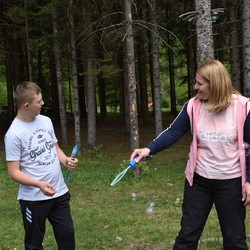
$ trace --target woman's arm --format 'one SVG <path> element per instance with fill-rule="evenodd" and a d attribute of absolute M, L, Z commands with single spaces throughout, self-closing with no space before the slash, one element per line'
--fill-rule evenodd
<path fill-rule="evenodd" d="M 187 107 L 188 103 L 186 103 L 183 108 L 175 119 L 168 128 L 164 130 L 161 134 L 150 143 L 146 147 L 149 148 L 151 154 L 154 154 L 167 148 L 176 143 L 186 132 L 190 130 L 190 120 L 187 111 Z"/>
<path fill-rule="evenodd" d="M 250 202 L 250 148 L 246 148 L 246 178 L 245 193 L 243 197 L 244 200 L 245 198 L 245 205 L 249 204 Z M 250 112 L 249 112 L 246 119 L 244 126 L 244 143 L 246 143 L 246 147 L 250 147 Z"/>
<path fill-rule="evenodd" d="M 169 147 L 175 143 L 189 130 L 190 130 L 190 122 L 189 117 L 187 113 L 187 104 L 189 103 L 186 103 L 183 108 L 170 126 L 165 130 L 156 138 L 144 148 L 136 149 L 133 152 L 130 157 L 130 160 L 133 160 L 137 155 L 138 157 L 136 161 L 139 163 L 141 159 L 149 155 L 150 154 L 155 154 Z"/>
<path fill-rule="evenodd" d="M 244 126 L 244 142 L 250 147 L 250 112 L 249 112 L 246 119 Z M 250 148 L 248 149 L 246 151 L 246 170 L 247 182 L 250 183 Z"/>

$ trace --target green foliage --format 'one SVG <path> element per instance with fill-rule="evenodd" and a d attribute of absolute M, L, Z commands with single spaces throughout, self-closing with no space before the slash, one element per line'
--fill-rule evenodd
<path fill-rule="evenodd" d="M 174 72 L 175 91 L 176 97 L 176 103 L 178 107 L 181 107 L 188 99 L 188 85 L 187 76 L 188 76 L 185 62 L 186 58 L 182 55 L 182 49 L 178 44 L 174 44 L 172 50 L 173 48 L 173 53 L 178 55 L 179 56 L 174 56 L 174 66 L 173 64 Z M 166 69 L 161 71 L 161 77 L 162 99 L 162 104 L 164 108 L 166 108 L 170 107 L 170 85 L 169 68 L 168 61 L 166 56 L 170 48 L 166 47 L 161 42 L 160 46 L 161 54 L 160 60 L 161 68 L 162 68 Z M 185 65 L 185 67 L 182 66 Z"/>
<path fill-rule="evenodd" d="M 31 0 L 26 2 L 26 8 L 22 5 L 6 4 L 6 15 L 15 28 L 13 35 L 23 44 L 23 48 L 26 48 L 27 33 L 29 37 L 29 45 L 32 52 L 33 77 L 35 82 L 43 82 L 43 90 L 46 106 L 50 108 L 57 103 L 52 99 L 56 99 L 56 87 L 52 89 L 52 81 L 54 81 L 54 61 L 53 42 L 56 40 L 60 46 L 62 71 L 63 75 L 66 110 L 71 112 L 73 95 L 70 86 L 72 84 L 71 47 L 70 43 L 71 21 L 73 15 L 75 18 L 75 28 L 74 26 L 79 63 L 85 64 L 90 41 L 94 43 L 94 57 L 95 67 L 90 73 L 83 70 L 79 72 L 79 76 L 93 75 L 97 90 L 96 95 L 98 101 L 98 87 L 97 83 L 98 77 L 105 79 L 106 103 L 108 112 L 119 112 L 121 94 L 121 75 L 122 70 L 121 67 L 122 50 L 125 34 L 125 29 L 123 21 L 124 16 L 120 10 L 122 7 L 119 2 L 104 1 L 101 7 L 91 3 L 85 6 L 82 2 L 72 2 L 55 0 L 48 2 Z M 177 25 L 172 25 L 173 31 L 165 27 L 165 9 L 165 5 L 159 6 L 159 40 L 161 72 L 162 98 L 162 104 L 164 108 L 168 108 L 170 103 L 167 55 L 167 49 L 170 48 L 174 51 L 176 61 L 184 58 L 182 47 L 184 31 L 178 38 L 175 34 L 177 31 Z M 150 22 L 146 22 L 147 8 L 138 5 L 142 10 L 142 16 L 136 16 L 140 13 L 133 13 L 135 19 L 133 27 L 134 33 L 135 45 L 140 41 L 137 41 L 138 36 L 145 38 L 146 59 L 149 57 L 147 43 L 148 31 L 152 28 Z M 181 77 L 187 72 L 177 72 L 186 64 L 177 62 L 174 66 L 176 69 L 176 83 L 177 101 L 186 99 L 186 86 L 181 83 Z M 51 26 L 52 18 L 52 8 L 55 7 L 58 13 L 58 32 L 56 36 L 52 34 Z M 148 91 L 151 96 L 150 75 L 149 63 L 147 62 Z M 19 70 L 26 73 L 27 63 L 24 51 L 22 64 L 24 68 Z M 38 59 L 41 55 L 42 64 L 41 75 L 38 71 Z M 172 7 L 176 12 L 182 9 L 183 5 L 179 4 Z M 176 16 L 172 21 L 177 24 L 181 21 Z M 168 44 L 167 36 L 170 35 L 173 44 Z M 91 20 L 86 19 L 88 12 L 91 12 Z M 28 32 L 26 32 L 25 22 L 27 19 Z M 97 101 L 97 110 L 100 110 L 99 103 Z M 4 77 L 6 71 L 2 71 Z M 140 84 L 138 80 L 138 90 Z"/>
<path fill-rule="evenodd" d="M 7 100 L 7 86 L 6 82 L 0 81 L 0 94 L 1 92 L 0 99 L 0 107 L 4 105 L 7 105 L 8 101 Z"/>
<path fill-rule="evenodd" d="M 86 75 L 87 73 L 91 73 L 95 76 L 102 77 L 109 81 L 113 79 L 114 78 L 118 77 L 121 71 L 115 63 L 114 65 L 114 61 L 113 61 L 111 56 L 104 59 L 99 59 L 98 62 L 97 67 L 91 72 L 83 73 L 83 75 Z"/>
<path fill-rule="evenodd" d="M 150 168 L 147 161 L 142 160 L 140 163 L 141 164 L 136 164 L 134 168 L 138 168 L 139 172 L 145 176 L 145 175 L 149 174 L 150 170 Z M 120 172 L 126 168 L 128 167 L 128 160 L 123 160 L 120 164 L 120 168 L 119 172 Z M 133 171 L 128 172 L 132 175 L 133 175 Z"/>
<path fill-rule="evenodd" d="M 93 147 L 94 148 L 88 149 L 88 153 L 91 157 L 99 159 L 102 159 L 106 157 L 102 154 L 103 145 L 102 144 L 98 144 Z"/>

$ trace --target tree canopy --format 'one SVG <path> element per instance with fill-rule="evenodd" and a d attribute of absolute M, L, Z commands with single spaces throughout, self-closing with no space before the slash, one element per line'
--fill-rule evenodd
<path fill-rule="evenodd" d="M 181 106 L 192 96 L 192 88 L 196 68 L 205 57 L 213 57 L 222 61 L 231 73 L 235 87 L 245 95 L 249 95 L 249 61 L 249 28 L 249 1 L 188 0 L 140 1 L 109 1 L 68 0 L 34 1 L 2 0 L 0 4 L 1 9 L 0 74 L 1 87 L 0 105 L 4 110 L 6 106 L 10 123 L 15 115 L 15 107 L 13 91 L 17 84 L 23 80 L 35 81 L 42 89 L 45 103 L 44 113 L 60 122 L 64 144 L 67 144 L 67 117 L 74 116 L 75 140 L 81 145 L 81 120 L 88 119 L 88 137 L 85 143 L 91 146 L 96 145 L 96 122 L 104 122 L 109 114 L 119 116 L 132 140 L 137 136 L 137 119 L 141 119 L 145 124 L 150 113 L 154 114 L 156 135 L 162 130 L 161 112 L 168 111 L 176 114 Z M 131 12 L 126 12 L 126 5 L 131 3 Z M 131 148 L 138 145 L 131 142 Z M 128 41 L 133 42 L 133 48 Z"/>

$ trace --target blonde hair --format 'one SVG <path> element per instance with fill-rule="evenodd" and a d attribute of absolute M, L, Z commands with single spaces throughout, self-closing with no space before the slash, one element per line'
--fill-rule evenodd
<path fill-rule="evenodd" d="M 207 58 L 202 65 L 198 68 L 197 73 L 202 77 L 209 82 L 210 88 L 210 94 L 208 103 L 207 110 L 211 112 L 218 112 L 222 111 L 230 105 L 232 101 L 232 93 L 239 94 L 233 87 L 231 79 L 227 70 L 223 64 L 220 61 Z"/>
<path fill-rule="evenodd" d="M 20 108 L 22 104 L 27 103 L 31 103 L 34 99 L 34 95 L 42 92 L 40 87 L 36 84 L 32 82 L 24 81 L 23 81 L 16 87 L 15 94 L 16 104 L 18 109 Z"/>

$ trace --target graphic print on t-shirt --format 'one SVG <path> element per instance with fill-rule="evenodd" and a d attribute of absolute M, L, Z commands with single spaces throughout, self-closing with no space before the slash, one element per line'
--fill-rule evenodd
<path fill-rule="evenodd" d="M 37 162 L 41 167 L 41 165 L 45 166 L 48 165 L 53 164 L 56 158 L 56 154 L 54 150 L 52 150 L 55 145 L 55 143 L 53 139 L 54 137 L 53 133 L 52 133 L 46 129 L 44 129 L 40 128 L 35 130 L 32 134 L 29 139 L 28 146 L 29 154 L 32 162 Z"/>

